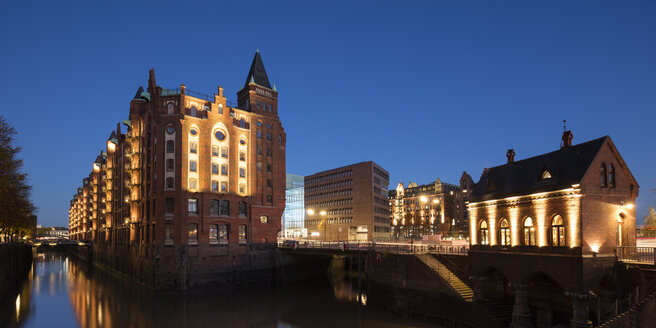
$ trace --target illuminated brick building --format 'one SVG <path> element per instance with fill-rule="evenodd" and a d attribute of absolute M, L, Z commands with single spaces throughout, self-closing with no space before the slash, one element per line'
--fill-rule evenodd
<path fill-rule="evenodd" d="M 306 210 L 305 223 L 309 238 L 315 240 L 328 240 L 371 241 L 375 238 L 387 240 L 390 236 L 390 211 L 387 197 L 389 180 L 389 173 L 374 162 L 369 161 L 324 171 L 305 177 L 305 206 Z"/>
<path fill-rule="evenodd" d="M 572 135 L 568 130 L 562 136 L 562 149 L 514 162 L 514 150 L 508 151 L 506 164 L 484 170 L 480 179 L 473 187 L 469 199 L 470 236 L 469 271 L 474 277 L 476 297 L 499 300 L 505 297 L 514 302 L 513 327 L 535 326 L 537 320 L 543 327 L 569 323 L 574 327 L 591 327 L 589 319 L 590 294 L 598 295 L 592 306 L 611 307 L 618 297 L 615 277 L 616 255 L 619 246 L 636 246 L 634 201 L 638 195 L 639 186 L 609 136 L 575 145 L 571 145 Z"/>
<path fill-rule="evenodd" d="M 397 185 L 396 189 L 389 192 L 390 205 L 392 209 L 392 222 L 393 238 L 420 238 L 426 235 L 446 235 L 456 223 L 455 199 L 460 191 L 459 186 L 443 183 L 439 178 L 433 183 L 421 185 L 411 182 L 405 188 L 401 182 Z"/>
<path fill-rule="evenodd" d="M 75 239 L 89 241 L 99 245 L 140 246 L 135 262 L 157 260 L 159 267 L 176 266 L 178 245 L 186 248 L 185 270 L 203 272 L 218 271 L 222 264 L 228 264 L 232 267 L 246 261 L 252 269 L 254 261 L 248 259 L 256 248 L 266 248 L 277 240 L 285 199 L 285 150 L 286 136 L 278 117 L 278 91 L 270 83 L 260 56 L 257 51 L 243 87 L 238 93 L 238 105 L 230 102 L 224 96 L 222 87 L 212 96 L 192 92 L 183 84 L 172 90 L 156 85 L 154 70 L 150 71 L 147 89 L 140 88 L 131 101 L 128 119 L 119 124 L 107 140 L 106 150 L 102 151 L 93 164 L 93 169 L 71 202 L 70 217 L 70 230 Z M 174 284 L 190 284 L 185 272 L 181 283 L 179 276 Z M 119 253 L 109 252 L 100 255 L 107 258 L 120 257 Z M 257 266 L 271 264 L 259 259 Z M 154 284 L 171 283 L 163 278 Z M 103 247 L 95 247 L 94 252 L 101 252 Z"/>

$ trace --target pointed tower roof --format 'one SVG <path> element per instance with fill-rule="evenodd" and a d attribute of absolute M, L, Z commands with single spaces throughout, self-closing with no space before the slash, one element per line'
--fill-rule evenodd
<path fill-rule="evenodd" d="M 252 62 L 252 64 L 247 77 L 245 85 L 252 83 L 271 89 L 271 86 L 260 55 L 259 50 L 256 52 Z"/>
<path fill-rule="evenodd" d="M 141 95 L 144 91 L 144 90 L 143 86 L 140 86 L 137 91 L 133 99 L 141 99 Z"/>

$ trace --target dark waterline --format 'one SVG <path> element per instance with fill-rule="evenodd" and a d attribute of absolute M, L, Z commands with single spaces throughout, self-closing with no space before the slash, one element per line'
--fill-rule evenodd
<path fill-rule="evenodd" d="M 210 294 L 179 296 L 168 296 L 154 295 L 127 282 L 116 279 L 97 269 L 89 269 L 85 263 L 69 257 L 65 253 L 48 252 L 35 255 L 33 267 L 15 299 L 0 304 L 0 325 L 8 327 L 216 327 L 278 327 L 285 328 L 308 327 L 439 327 L 429 323 L 401 317 L 385 312 L 366 302 L 366 294 L 358 301 L 357 284 L 339 274 L 328 279 L 277 288 L 237 292 L 222 295 Z"/>

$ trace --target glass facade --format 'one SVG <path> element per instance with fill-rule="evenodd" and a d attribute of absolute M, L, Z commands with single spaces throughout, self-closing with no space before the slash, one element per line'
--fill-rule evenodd
<path fill-rule="evenodd" d="M 304 226 L 305 214 L 304 189 L 304 177 L 299 175 L 287 174 L 286 177 L 286 204 L 282 219 L 282 236 L 286 238 L 307 238 L 307 230 Z"/>

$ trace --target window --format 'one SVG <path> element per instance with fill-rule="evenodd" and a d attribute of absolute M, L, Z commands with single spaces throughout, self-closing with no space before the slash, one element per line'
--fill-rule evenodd
<path fill-rule="evenodd" d="M 218 174 L 218 164 L 216 163 L 212 163 L 212 171 L 211 169 L 212 174 Z"/>
<path fill-rule="evenodd" d="M 500 231 L 499 235 L 499 239 L 500 245 L 505 246 L 510 246 L 511 244 L 510 230 L 509 227 L 507 220 L 503 219 L 502 219 L 500 223 L 500 227 L 499 231 Z"/>
<path fill-rule="evenodd" d="M 241 161 L 245 161 L 245 159 L 246 155 L 244 151 L 240 151 L 239 156 L 239 160 Z"/>
<path fill-rule="evenodd" d="M 268 216 L 264 215 L 263 215 L 261 216 L 260 217 L 260 222 L 263 223 L 268 223 Z"/>
<path fill-rule="evenodd" d="M 228 175 L 228 166 L 224 164 L 225 165 L 221 165 L 221 174 L 224 175 Z"/>
<path fill-rule="evenodd" d="M 170 102 L 172 103 L 168 103 L 167 109 L 167 113 L 169 114 L 173 114 L 174 110 L 174 103 Z"/>
<path fill-rule="evenodd" d="M 167 143 L 167 153 L 173 153 L 174 151 L 175 145 L 173 140 L 168 140 Z"/>
<path fill-rule="evenodd" d="M 267 172 L 271 172 L 272 170 L 272 165 L 271 164 L 267 164 Z"/>
<path fill-rule="evenodd" d="M 229 226 L 226 224 L 219 224 L 218 227 L 218 231 L 219 243 L 222 244 L 228 244 L 229 232 Z"/>
<path fill-rule="evenodd" d="M 259 172 L 262 170 L 262 166 L 260 162 L 259 161 L 256 165 L 258 173 Z"/>
<path fill-rule="evenodd" d="M 197 143 L 195 142 L 190 142 L 190 148 L 189 152 L 192 153 L 197 153 Z"/>
<path fill-rule="evenodd" d="M 244 139 L 240 139 L 240 143 L 241 145 L 245 145 L 246 144 L 246 140 Z"/>
<path fill-rule="evenodd" d="M 239 121 L 239 126 L 240 128 L 244 128 L 246 127 L 246 123 L 244 119 L 242 117 Z"/>
<path fill-rule="evenodd" d="M 257 155 L 262 155 L 262 148 L 258 146 L 257 149 Z"/>
<path fill-rule="evenodd" d="M 544 170 L 541 176 L 542 181 L 543 180 L 552 178 L 552 177 L 549 171 L 548 170 Z"/>
<path fill-rule="evenodd" d="M 188 244 L 192 245 L 196 245 L 198 242 L 198 224 L 194 223 L 190 223 L 188 226 Z"/>
<path fill-rule="evenodd" d="M 190 178 L 189 181 L 189 189 L 195 190 L 196 188 L 197 190 L 197 180 L 194 178 Z"/>
<path fill-rule="evenodd" d="M 218 181 L 212 181 L 211 183 L 212 191 L 214 192 L 218 192 L 219 188 L 219 186 Z"/>
<path fill-rule="evenodd" d="M 270 141 L 272 140 L 272 136 L 271 132 L 267 132 L 267 140 Z"/>
<path fill-rule="evenodd" d="M 221 192 L 227 192 L 227 182 L 221 182 Z"/>
<path fill-rule="evenodd" d="M 483 221 L 480 222 L 479 233 L 479 244 L 482 245 L 489 245 L 489 234 L 487 222 L 483 220 Z"/>
<path fill-rule="evenodd" d="M 172 159 L 167 159 L 166 162 L 166 170 L 169 171 L 173 171 L 174 169 L 174 160 Z"/>
<path fill-rule="evenodd" d="M 606 187 L 607 185 L 607 172 L 605 163 L 602 163 L 600 169 L 600 186 L 602 187 Z"/>
<path fill-rule="evenodd" d="M 219 114 L 223 114 L 223 104 L 219 104 L 218 107 L 218 112 Z"/>
<path fill-rule="evenodd" d="M 267 195 L 267 203 L 272 203 L 272 196 L 271 195 Z"/>
<path fill-rule="evenodd" d="M 257 129 L 256 135 L 257 137 L 257 139 L 262 139 L 262 133 L 260 129 Z"/>
<path fill-rule="evenodd" d="M 282 137 L 280 134 L 278 137 L 279 144 L 282 145 Z"/>
<path fill-rule="evenodd" d="M 229 216 L 230 214 L 230 202 L 227 200 L 220 200 L 219 203 L 219 215 L 225 216 Z"/>
<path fill-rule="evenodd" d="M 557 247 L 562 247 L 566 246 L 565 239 L 565 231 L 562 217 L 559 215 L 553 216 L 551 227 L 551 232 L 552 246 Z"/>
<path fill-rule="evenodd" d="M 272 186 L 272 181 L 271 179 L 267 179 L 266 186 L 269 188 L 273 187 Z"/>
<path fill-rule="evenodd" d="M 219 211 L 219 200 L 213 199 L 211 200 L 210 201 L 210 215 L 218 215 Z"/>
<path fill-rule="evenodd" d="M 270 148 L 268 148 L 267 151 L 267 156 L 271 157 L 272 156 L 272 152 Z"/>
<path fill-rule="evenodd" d="M 194 106 L 192 106 L 190 110 L 190 115 L 195 117 L 196 115 L 197 117 L 197 108 Z"/>
<path fill-rule="evenodd" d="M 193 172 L 197 172 L 197 162 L 194 160 L 190 160 L 189 165 L 189 171 Z"/>
<path fill-rule="evenodd" d="M 214 224 L 210 224 L 209 227 L 209 240 L 210 244 L 217 244 L 218 242 L 218 225 Z"/>
<path fill-rule="evenodd" d="M 223 147 L 221 150 L 221 157 L 226 158 L 228 158 L 228 149 L 227 147 Z"/>
<path fill-rule="evenodd" d="M 613 165 L 611 164 L 609 164 L 608 169 L 608 183 L 610 188 L 614 188 L 615 186 L 615 169 Z"/>
<path fill-rule="evenodd" d="M 166 133 L 170 135 L 171 134 L 175 133 L 175 127 L 172 125 L 168 125 L 166 129 Z"/>
<path fill-rule="evenodd" d="M 174 198 L 166 198 L 165 201 L 165 214 L 173 214 L 174 210 Z"/>
<path fill-rule="evenodd" d="M 532 218 L 529 217 L 524 220 L 523 230 L 524 234 L 523 245 L 528 246 L 535 246 L 536 244 L 536 233 Z"/>
<path fill-rule="evenodd" d="M 197 214 L 198 212 L 198 199 L 194 198 L 189 198 L 188 201 L 188 213 L 193 214 Z"/>
<path fill-rule="evenodd" d="M 240 201 L 239 204 L 239 216 L 242 217 L 246 217 L 247 215 L 247 203 L 244 201 Z"/>
<path fill-rule="evenodd" d="M 239 193 L 243 193 L 247 192 L 245 190 L 245 184 L 239 184 Z"/>
<path fill-rule="evenodd" d="M 173 244 L 174 236 L 173 224 L 166 224 L 165 229 L 165 244 Z"/>
<path fill-rule="evenodd" d="M 170 177 L 167 177 L 166 180 L 166 188 L 169 189 L 173 189 L 174 187 L 174 178 Z"/>
<path fill-rule="evenodd" d="M 217 140 L 222 141 L 225 139 L 225 135 L 222 131 L 218 130 L 217 130 L 214 135 Z"/>
<path fill-rule="evenodd" d="M 239 168 L 239 177 L 240 177 L 244 178 L 245 176 L 245 169 L 243 168 Z"/>
<path fill-rule="evenodd" d="M 257 100 L 256 102 L 256 106 L 259 110 L 261 108 L 261 104 L 260 100 Z"/>
<path fill-rule="evenodd" d="M 262 127 L 262 122 L 261 121 L 257 121 L 257 125 L 258 127 Z"/>
<path fill-rule="evenodd" d="M 245 225 L 239 225 L 239 231 L 238 236 L 239 240 L 239 244 L 246 244 L 247 240 L 247 226 Z"/>
<path fill-rule="evenodd" d="M 190 130 L 190 134 L 193 136 L 195 136 L 199 133 L 198 132 L 195 128 L 191 128 Z M 192 108 L 194 108 L 193 106 Z"/>
<path fill-rule="evenodd" d="M 270 123 L 267 123 L 266 126 L 268 129 L 271 129 L 272 127 Z"/>
<path fill-rule="evenodd" d="M 220 156 L 219 155 L 219 147 L 217 146 L 212 146 L 211 150 L 213 158 L 214 157 Z"/>

